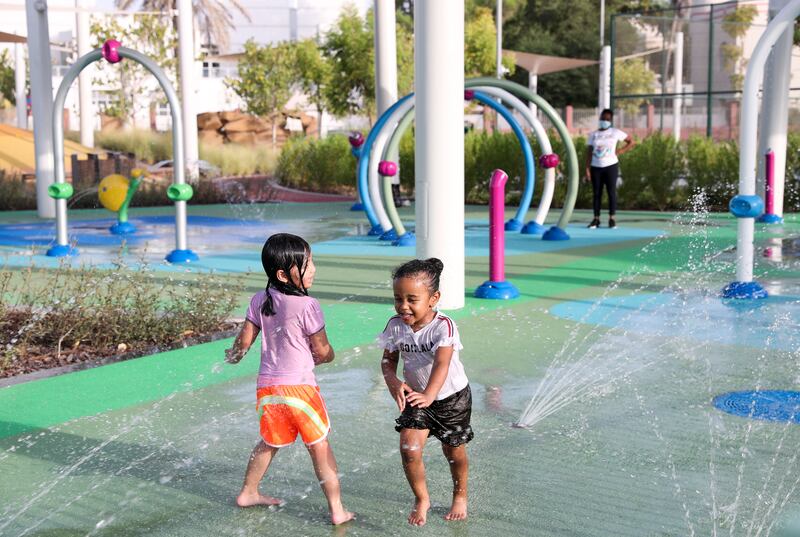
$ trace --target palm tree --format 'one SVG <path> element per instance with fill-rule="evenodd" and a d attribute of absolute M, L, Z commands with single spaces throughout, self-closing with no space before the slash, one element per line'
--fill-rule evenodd
<path fill-rule="evenodd" d="M 239 0 L 192 0 L 194 14 L 199 29 L 205 34 L 207 44 L 215 44 L 221 49 L 225 49 L 229 43 L 229 32 L 233 27 L 233 11 L 238 11 L 250 22 L 250 15 Z M 176 10 L 175 0 L 115 0 L 116 6 L 120 9 L 127 10 L 137 6 L 144 11 L 161 11 Z"/>

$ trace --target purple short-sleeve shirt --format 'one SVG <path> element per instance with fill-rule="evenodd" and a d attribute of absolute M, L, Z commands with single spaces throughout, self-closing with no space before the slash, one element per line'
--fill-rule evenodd
<path fill-rule="evenodd" d="M 318 301 L 312 297 L 287 295 L 270 288 L 275 314 L 267 317 L 260 312 L 267 293 L 262 291 L 252 297 L 246 316 L 247 319 L 261 329 L 261 363 L 258 378 L 258 387 L 281 385 L 317 385 L 313 370 L 315 365 L 311 351 L 309 337 L 325 328 L 324 317 Z"/>

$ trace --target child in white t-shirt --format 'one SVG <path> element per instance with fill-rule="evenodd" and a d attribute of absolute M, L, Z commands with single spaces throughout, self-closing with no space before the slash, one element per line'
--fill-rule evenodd
<path fill-rule="evenodd" d="M 593 189 L 593 206 L 594 216 L 588 228 L 597 228 L 600 224 L 602 191 L 605 186 L 608 193 L 609 201 L 609 228 L 615 228 L 616 198 L 616 190 L 619 173 L 619 161 L 618 156 L 631 149 L 635 144 L 632 138 L 626 133 L 612 126 L 613 118 L 613 111 L 606 109 L 600 114 L 599 129 L 591 133 L 587 141 L 586 170 L 586 179 L 591 182 Z M 617 144 L 621 141 L 626 143 L 617 153 Z"/>
<path fill-rule="evenodd" d="M 468 462 L 465 445 L 474 437 L 470 422 L 472 401 L 469 383 L 458 355 L 462 347 L 456 325 L 450 318 L 434 309 L 440 298 L 439 280 L 444 266 L 440 260 L 432 258 L 425 260 L 413 260 L 398 267 L 393 274 L 394 299 L 396 315 L 390 319 L 378 340 L 383 347 L 382 372 L 388 388 L 401 413 L 395 428 L 400 434 L 400 448 L 404 470 L 415 497 L 415 503 L 408 518 L 410 524 L 420 526 L 425 524 L 430 504 L 422 458 L 423 447 L 430 433 L 441 441 L 444 454 L 449 463 L 454 484 L 451 508 L 444 518 L 448 520 L 461 520 L 467 518 L 467 494 Z M 401 357 L 403 362 L 403 381 L 397 377 L 397 367 Z"/>

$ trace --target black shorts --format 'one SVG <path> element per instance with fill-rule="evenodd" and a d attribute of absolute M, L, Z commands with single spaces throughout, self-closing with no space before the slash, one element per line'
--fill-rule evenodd
<path fill-rule="evenodd" d="M 464 389 L 451 395 L 444 399 L 435 401 L 428 408 L 418 408 L 407 404 L 400 417 L 395 420 L 397 424 L 395 428 L 399 433 L 402 429 L 426 429 L 443 443 L 455 447 L 469 442 L 475 436 L 470 424 L 472 400 L 470 388 L 468 384 Z"/>

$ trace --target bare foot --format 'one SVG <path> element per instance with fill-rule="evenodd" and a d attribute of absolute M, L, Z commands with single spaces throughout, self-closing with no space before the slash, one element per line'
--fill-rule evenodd
<path fill-rule="evenodd" d="M 255 494 L 242 492 L 236 499 L 236 504 L 242 508 L 260 505 L 269 506 L 273 506 L 280 505 L 284 503 L 282 499 L 276 498 L 258 493 Z"/>
<path fill-rule="evenodd" d="M 417 526 L 422 526 L 426 524 L 427 518 L 427 513 L 430 508 L 430 500 L 416 500 L 415 504 L 410 513 L 408 519 L 409 524 Z"/>
<path fill-rule="evenodd" d="M 336 514 L 332 513 L 331 516 L 331 521 L 333 525 L 339 525 L 355 519 L 355 514 L 351 512 L 347 511 L 342 511 Z"/>
<path fill-rule="evenodd" d="M 450 521 L 463 520 L 467 518 L 467 497 L 458 497 L 453 499 L 453 502 L 450 510 L 444 517 L 444 519 Z"/>

